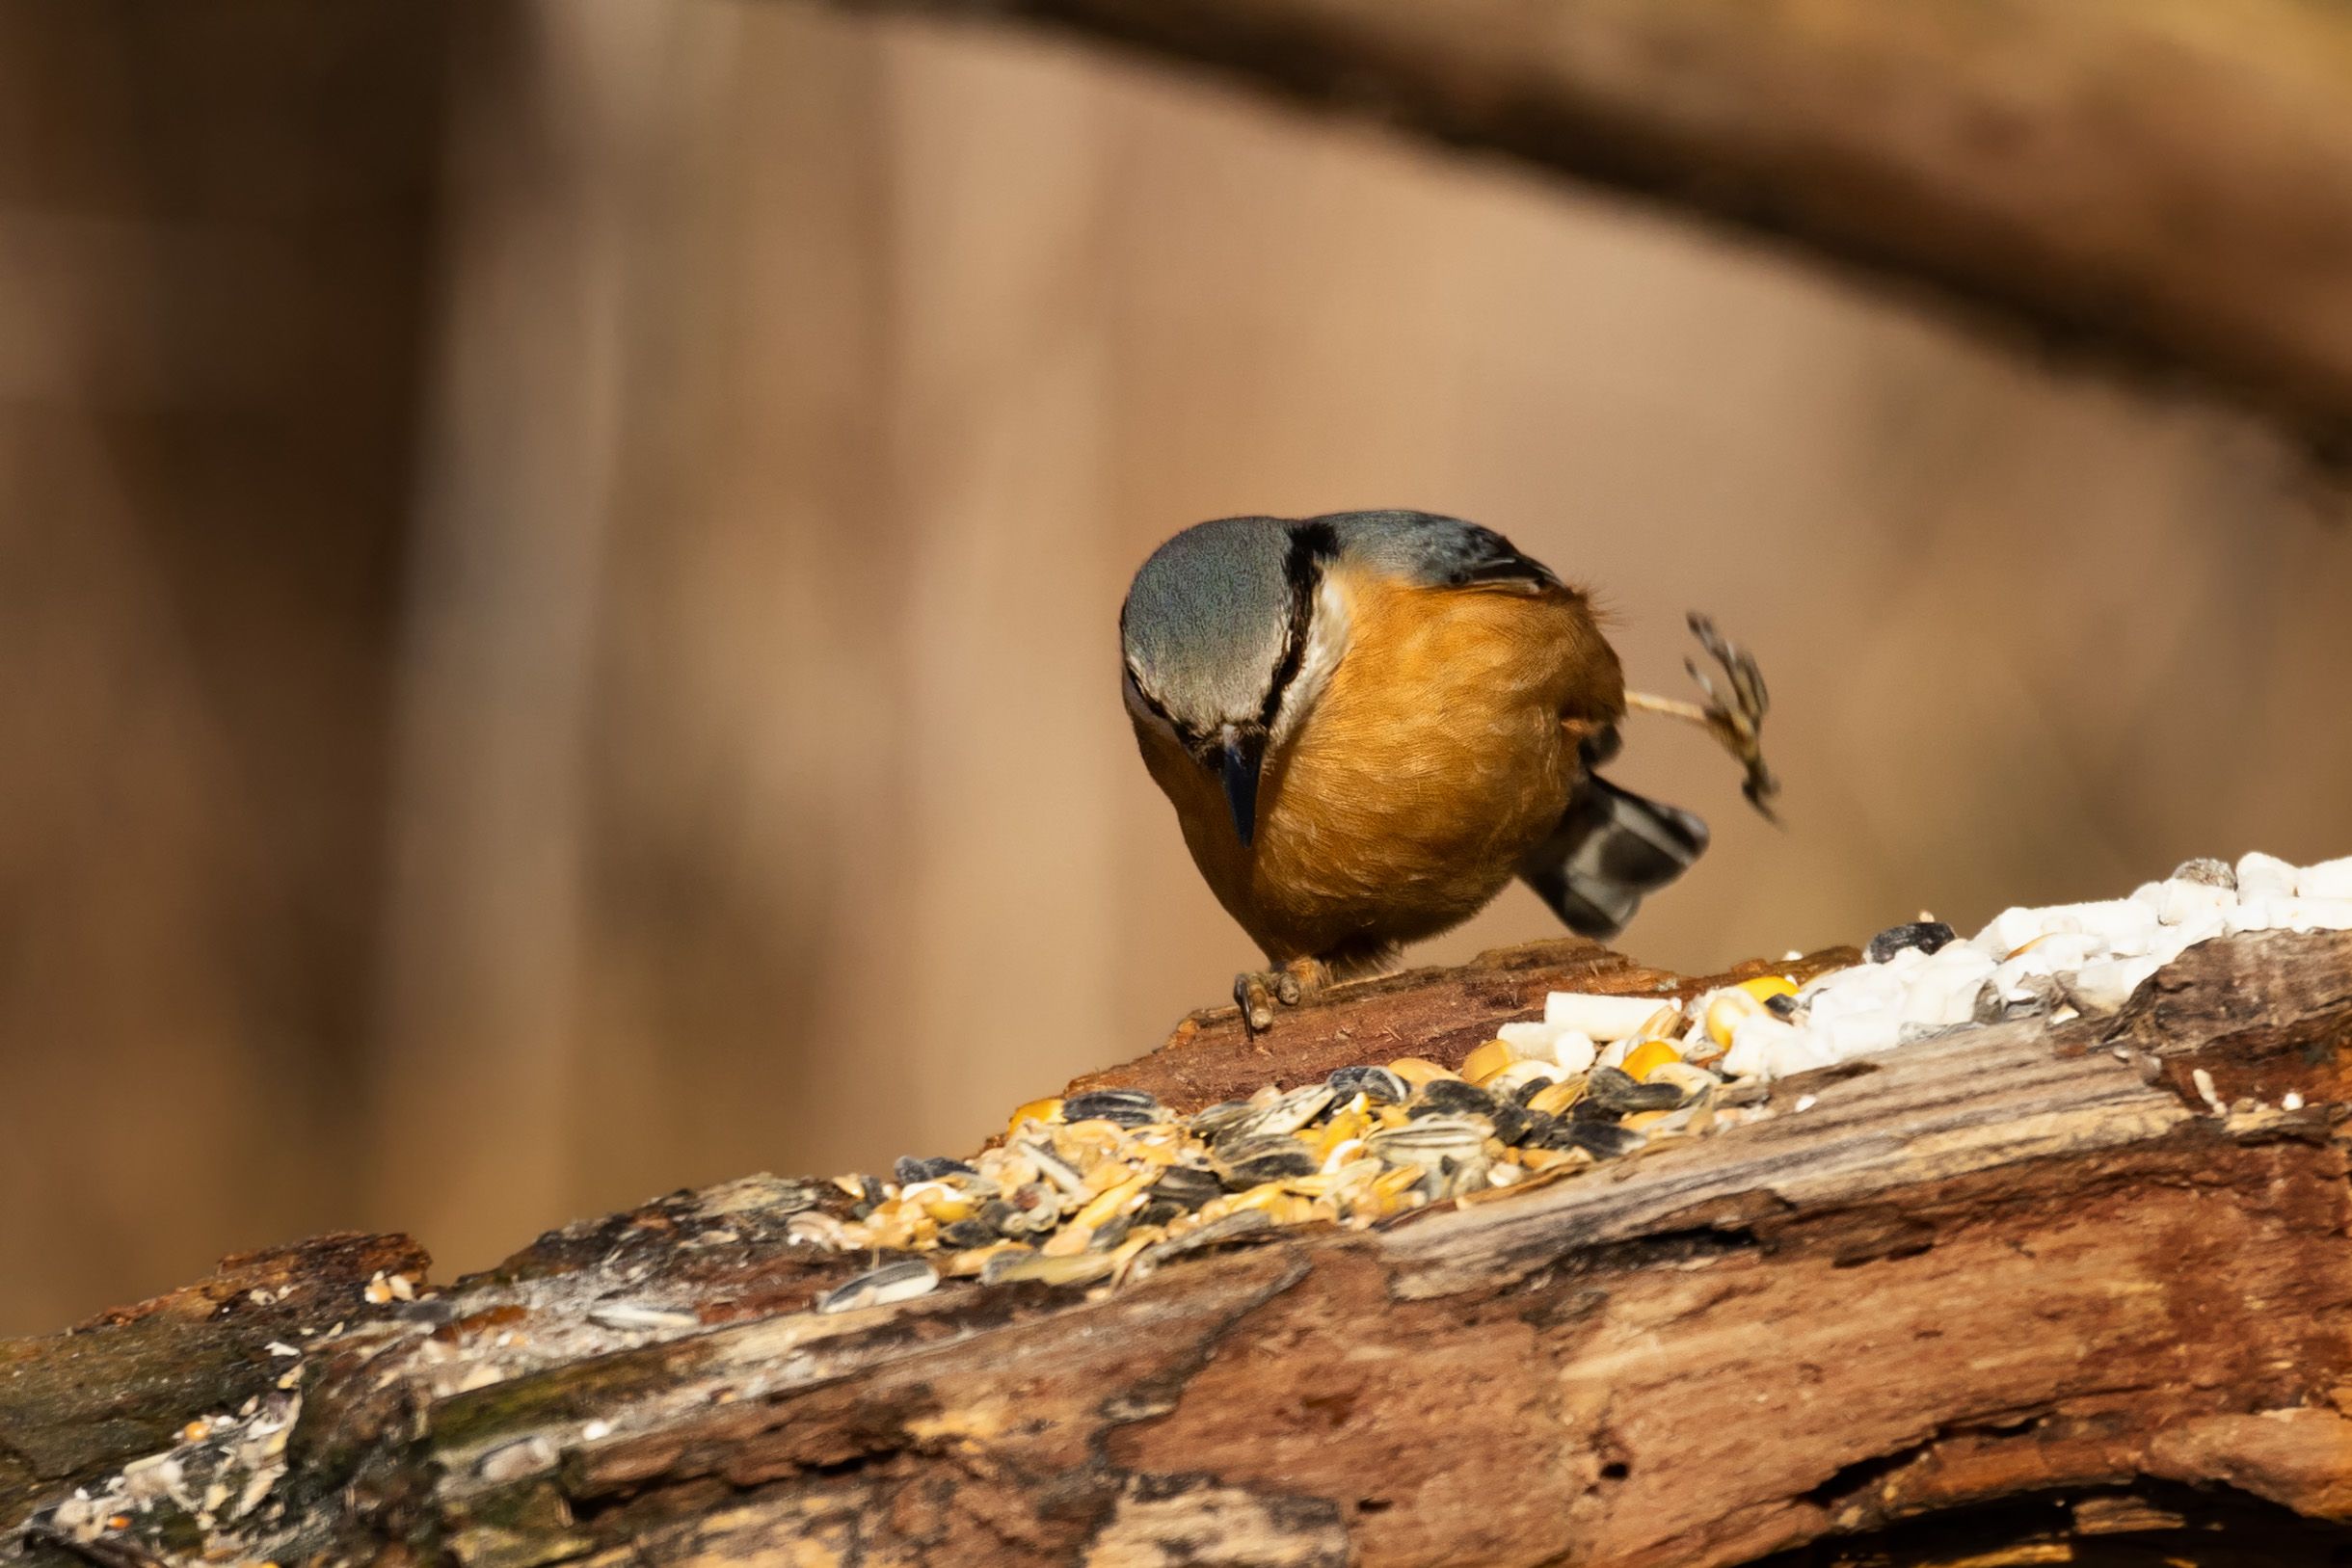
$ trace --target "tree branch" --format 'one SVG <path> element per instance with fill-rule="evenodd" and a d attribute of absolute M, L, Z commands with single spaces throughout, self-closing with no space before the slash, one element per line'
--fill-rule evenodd
<path fill-rule="evenodd" d="M 1774 1085 L 1765 1118 L 1358 1231 L 1270 1225 L 1112 1289 L 952 1281 L 921 1299 L 828 1314 L 806 1309 L 871 1259 L 796 1242 L 795 1220 L 849 1201 L 835 1184 L 757 1178 L 559 1231 L 494 1272 L 438 1293 L 357 1270 L 422 1264 L 400 1241 L 341 1242 L 284 1298 L 243 1276 L 169 1300 L 286 1387 L 260 1410 L 160 1439 L 158 1423 L 209 1416 L 236 1390 L 174 1380 L 122 1335 L 156 1312 L 0 1350 L 14 1386 L 81 1387 L 85 1403 L 0 1405 L 0 1444 L 36 1453 L 101 1390 L 149 1422 L 139 1439 L 44 1470 L 40 1511 L 0 1559 L 449 1558 L 472 1568 L 700 1561 L 1400 1563 L 1731 1564 L 1809 1546 L 1811 1562 L 2183 1561 L 2295 1560 L 2346 1542 L 2352 1501 L 2352 1191 L 2342 1131 L 2352 1076 L 2352 934 L 2271 934 L 2196 946 L 2108 1018 L 1976 1027 Z M 1406 1018 L 1478 1036 L 1528 1011 L 1544 976 L 1651 993 L 1667 978 L 1568 943 L 1336 993 L 1254 1044 L 1263 1078 L 1303 1076 L 1342 1038 L 1388 1056 Z M 1210 1015 L 1111 1079 L 1133 1082 L 1227 1053 L 1229 1021 Z M 69 1480 L 97 1501 L 59 1506 Z"/>
<path fill-rule="evenodd" d="M 1727 0 L 837 0 L 852 9 L 1043 22 L 1217 68 L 1254 85 L 1354 109 L 1456 146 L 1508 152 L 1560 173 L 1645 196 L 1978 306 L 2057 346 L 2092 345 L 2140 366 L 2177 372 L 2258 409 L 2322 451 L 2342 441 L 2352 414 L 2352 13 L 2325 0 L 2245 0 L 2225 8 L 2131 0 L 1835 0 L 1804 6 Z"/>

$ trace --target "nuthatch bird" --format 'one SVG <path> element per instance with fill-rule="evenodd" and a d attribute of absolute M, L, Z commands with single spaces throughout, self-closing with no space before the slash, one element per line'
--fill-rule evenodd
<path fill-rule="evenodd" d="M 1708 842 L 1699 818 L 1619 788 L 1590 771 L 1614 756 L 1629 706 L 1701 722 L 1748 766 L 1747 797 L 1763 811 L 1776 786 L 1758 747 L 1767 696 L 1754 663 L 1694 615 L 1692 628 L 1728 675 L 1728 698 L 1693 665 L 1707 705 L 1631 695 L 1586 596 L 1492 531 L 1459 519 L 1400 510 L 1289 519 L 1248 516 L 1199 523 L 1162 545 L 1137 571 L 1121 613 L 1125 699 L 1148 770 L 1174 805 L 1189 853 L 1221 904 L 1264 950 L 1271 969 L 1239 976 L 1234 995 L 1252 1029 L 1270 1026 L 1274 1001 L 1391 966 L 1402 944 L 1448 930 L 1485 906 L 1514 875 L 1528 883 L 1574 932 L 1602 939 L 1619 932 L 1642 899 L 1690 866 Z"/>

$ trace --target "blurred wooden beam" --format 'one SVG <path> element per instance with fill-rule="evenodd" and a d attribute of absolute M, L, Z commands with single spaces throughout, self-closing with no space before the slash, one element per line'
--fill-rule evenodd
<path fill-rule="evenodd" d="M 2352 11 L 2317 0 L 1819 0 L 1803 5 L 1724 0 L 837 0 L 854 10 L 1048 23 L 1229 72 L 1254 85 L 1356 110 L 1442 142 L 1511 154 L 1559 173 L 1645 197 L 1929 290 L 2054 347 L 2087 347 L 2254 407 L 2324 456 L 2352 436 Z"/>

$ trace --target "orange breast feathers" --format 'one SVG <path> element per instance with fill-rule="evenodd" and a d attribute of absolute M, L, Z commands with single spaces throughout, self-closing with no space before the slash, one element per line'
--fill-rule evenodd
<path fill-rule="evenodd" d="M 1581 768 L 1577 743 L 1623 715 L 1622 675 L 1581 593 L 1408 587 L 1340 568 L 1327 582 L 1348 614 L 1347 649 L 1311 712 L 1266 764 L 1255 846 L 1241 849 L 1214 781 L 1187 759 L 1147 757 L 1176 806 L 1193 857 L 1224 906 L 1273 959 L 1367 952 L 1443 931 L 1483 907 L 1513 875 L 1521 859 L 1557 825 Z M 1170 778 L 1179 760 L 1191 780 Z"/>

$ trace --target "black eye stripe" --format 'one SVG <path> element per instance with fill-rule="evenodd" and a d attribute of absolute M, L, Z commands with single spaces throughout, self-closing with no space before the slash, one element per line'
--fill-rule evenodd
<path fill-rule="evenodd" d="M 1274 668 L 1258 722 L 1261 728 L 1270 731 L 1287 690 L 1300 668 L 1312 623 L 1316 598 L 1326 563 L 1337 551 L 1337 533 L 1330 523 L 1318 519 L 1294 524 L 1284 570 L 1290 592 L 1290 617 L 1281 652 Z"/>
<path fill-rule="evenodd" d="M 1164 704 L 1137 679 L 1132 665 L 1125 668 L 1126 682 L 1148 710 L 1169 726 L 1179 740 L 1189 750 L 1198 751 L 1201 738 L 1188 726 L 1174 715 Z"/>

